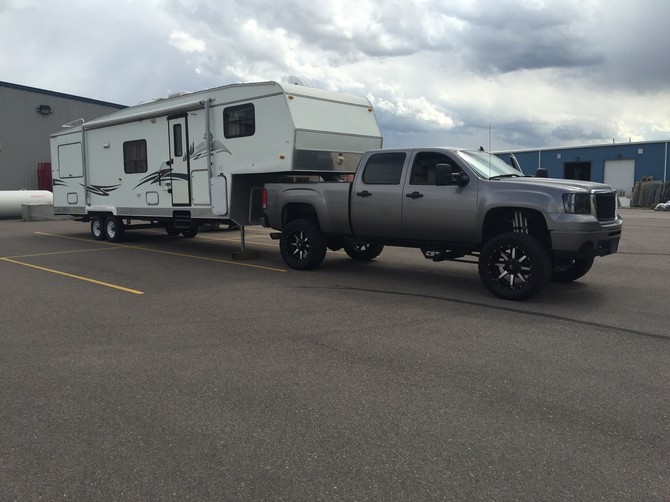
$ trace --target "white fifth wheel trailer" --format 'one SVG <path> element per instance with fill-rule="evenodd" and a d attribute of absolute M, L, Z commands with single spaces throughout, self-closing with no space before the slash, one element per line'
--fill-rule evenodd
<path fill-rule="evenodd" d="M 120 241 L 126 228 L 163 226 L 169 234 L 193 237 L 203 223 L 225 223 L 243 226 L 258 223 L 260 215 L 260 189 L 264 183 L 282 181 L 288 177 L 319 173 L 325 176 L 354 171 L 363 152 L 381 146 L 382 140 L 373 109 L 368 99 L 299 85 L 264 82 L 231 85 L 172 97 L 130 107 L 107 116 L 70 127 L 51 136 L 54 212 L 91 223 L 93 238 Z"/>

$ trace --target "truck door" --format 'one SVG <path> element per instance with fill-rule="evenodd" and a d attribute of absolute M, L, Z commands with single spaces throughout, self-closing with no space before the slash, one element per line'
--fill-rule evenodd
<path fill-rule="evenodd" d="M 187 116 L 183 115 L 181 116 L 168 118 L 168 130 L 170 153 L 171 181 L 172 203 L 175 206 L 188 206 L 191 202 L 190 171 L 190 164 L 188 148 L 188 137 Z"/>
<path fill-rule="evenodd" d="M 412 168 L 405 185 L 402 200 L 402 226 L 404 238 L 428 241 L 474 242 L 475 224 L 477 208 L 477 177 L 467 171 L 471 181 L 464 187 L 460 187 L 456 184 L 444 186 L 435 186 L 435 165 L 440 164 L 450 164 L 455 172 L 465 171 L 462 165 L 454 158 L 442 152 L 428 151 L 417 151 L 412 162 Z"/>
<path fill-rule="evenodd" d="M 358 236 L 397 238 L 402 238 L 401 216 L 402 206 L 402 176 L 406 158 L 406 152 L 385 152 L 371 155 L 363 167 L 363 171 L 356 179 L 352 188 L 350 205 L 351 223 L 353 233 Z"/>

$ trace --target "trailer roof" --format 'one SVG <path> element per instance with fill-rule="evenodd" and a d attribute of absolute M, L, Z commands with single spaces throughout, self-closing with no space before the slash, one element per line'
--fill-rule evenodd
<path fill-rule="evenodd" d="M 225 102 L 213 102 L 214 106 L 231 102 L 241 101 L 281 94 L 311 97 L 337 102 L 369 107 L 370 103 L 366 98 L 337 92 L 293 84 L 282 83 L 268 81 L 253 83 L 240 83 L 227 85 L 155 100 L 150 102 L 138 104 L 84 123 L 81 127 L 85 129 L 92 129 L 114 124 L 184 112 L 201 108 L 204 100 L 212 98 L 216 99 L 215 95 L 224 92 L 228 94 Z M 73 128 L 67 131 L 71 132 L 80 128 Z M 63 130 L 53 135 L 63 134 Z"/>

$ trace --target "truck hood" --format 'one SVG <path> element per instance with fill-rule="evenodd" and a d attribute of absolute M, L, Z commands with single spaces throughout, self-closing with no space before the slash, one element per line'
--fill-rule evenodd
<path fill-rule="evenodd" d="M 506 184 L 512 184 L 517 188 L 521 188 L 525 186 L 531 189 L 543 188 L 552 189 L 560 189 L 564 191 L 577 192 L 584 191 L 589 192 L 593 190 L 605 190 L 610 191 L 614 189 L 608 184 L 587 181 L 564 179 L 533 177 L 518 177 L 516 178 L 502 178 L 495 180 L 489 180 L 492 182 L 498 182 Z"/>

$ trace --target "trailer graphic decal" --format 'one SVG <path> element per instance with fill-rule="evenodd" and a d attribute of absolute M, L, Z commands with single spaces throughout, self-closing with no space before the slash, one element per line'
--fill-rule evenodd
<path fill-rule="evenodd" d="M 122 184 L 112 185 L 93 185 L 87 186 L 81 183 L 79 185 L 85 188 L 89 193 L 101 196 L 109 196 L 110 192 L 117 190 Z M 60 179 L 55 179 L 51 182 L 53 187 L 68 187 L 67 183 Z"/>
<path fill-rule="evenodd" d="M 188 156 L 185 155 L 183 160 L 196 160 L 201 158 L 207 155 L 207 147 L 203 137 L 203 141 L 198 144 L 196 147 L 194 143 L 191 143 Z M 231 154 L 231 153 L 223 143 L 219 140 L 214 140 L 210 133 L 210 152 L 213 154 L 221 153 L 223 152 Z"/>
<path fill-rule="evenodd" d="M 173 173 L 170 167 L 162 167 L 167 165 L 165 163 L 158 171 L 155 171 L 142 178 L 139 183 L 135 186 L 133 190 L 145 184 L 155 185 L 156 184 L 160 185 L 164 182 L 170 182 L 175 179 L 179 180 L 188 181 L 189 179 L 187 174 L 179 173 Z"/>
<path fill-rule="evenodd" d="M 109 196 L 109 193 L 115 191 L 122 185 L 118 184 L 116 185 L 105 186 L 97 185 L 91 185 L 85 187 L 87 191 L 93 194 L 101 196 Z M 84 186 L 83 184 L 80 186 Z"/>

